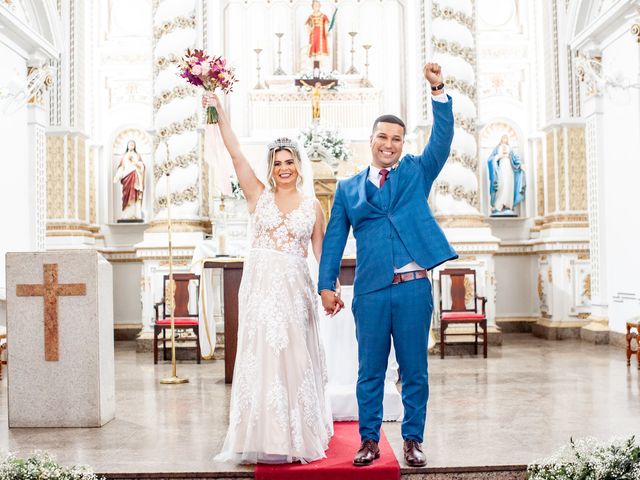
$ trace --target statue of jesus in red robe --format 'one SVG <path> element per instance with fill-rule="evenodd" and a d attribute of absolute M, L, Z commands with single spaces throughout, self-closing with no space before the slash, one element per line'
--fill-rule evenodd
<path fill-rule="evenodd" d="M 120 182 L 122 186 L 122 216 L 120 220 L 142 220 L 142 201 L 144 189 L 144 182 L 145 166 L 143 160 L 137 151 L 135 141 L 132 140 L 127 143 L 127 148 L 119 164 L 114 177 L 114 183 Z"/>
<path fill-rule="evenodd" d="M 308 18 L 305 24 L 309 30 L 309 57 L 315 60 L 320 56 L 326 56 L 329 54 L 327 37 L 328 36 L 329 22 L 329 18 L 324 14 L 320 10 L 321 5 L 319 0 L 314 0 L 312 3 L 313 12 Z"/>

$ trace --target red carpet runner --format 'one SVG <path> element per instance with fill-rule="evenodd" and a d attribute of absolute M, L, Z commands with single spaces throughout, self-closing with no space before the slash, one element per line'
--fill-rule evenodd
<path fill-rule="evenodd" d="M 390 445 L 382 431 L 379 444 L 381 452 L 380 458 L 374 461 L 373 465 L 364 467 L 356 467 L 352 465 L 353 457 L 360 446 L 360 439 L 357 422 L 334 422 L 334 435 L 330 442 L 327 453 L 327 458 L 307 464 L 281 464 L 277 465 L 257 464 L 255 471 L 255 480 L 262 480 L 400 480 L 400 468 Z"/>

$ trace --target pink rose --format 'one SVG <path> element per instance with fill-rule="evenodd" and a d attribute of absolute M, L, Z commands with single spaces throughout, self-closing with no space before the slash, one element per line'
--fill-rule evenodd
<path fill-rule="evenodd" d="M 191 69 L 191 73 L 194 75 L 198 76 L 202 74 L 203 72 L 202 66 L 198 64 L 195 64 Z"/>

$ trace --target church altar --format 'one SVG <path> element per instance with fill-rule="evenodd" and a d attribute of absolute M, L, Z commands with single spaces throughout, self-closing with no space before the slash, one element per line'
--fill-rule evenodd
<path fill-rule="evenodd" d="M 268 136 L 274 131 L 296 131 L 312 125 L 312 94 L 304 89 L 294 86 L 296 76 L 279 76 L 267 81 L 268 88 L 249 91 L 250 127 L 251 136 Z M 372 120 L 378 116 L 383 107 L 381 89 L 361 87 L 361 77 L 353 75 L 336 75 L 337 89 L 321 91 L 321 122 L 325 126 L 339 127 L 344 136 L 348 138 L 357 138 L 368 135 L 371 127 Z M 313 82 L 313 78 L 306 81 Z"/>

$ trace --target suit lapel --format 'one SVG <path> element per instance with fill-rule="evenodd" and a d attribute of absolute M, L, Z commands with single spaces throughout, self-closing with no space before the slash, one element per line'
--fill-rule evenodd
<path fill-rule="evenodd" d="M 366 190 L 369 174 L 369 167 L 368 167 L 360 173 L 361 177 L 358 181 L 358 189 L 359 203 L 361 202 L 369 206 L 373 210 L 382 213 L 381 209 L 369 202 L 367 195 Z"/>
<path fill-rule="evenodd" d="M 391 210 L 395 203 L 396 195 L 398 189 L 398 185 L 399 174 L 398 176 L 399 164 L 398 168 L 392 169 L 389 174 L 390 179 L 389 184 L 390 189 L 389 196 L 390 194 L 389 203 L 389 209 Z"/>

